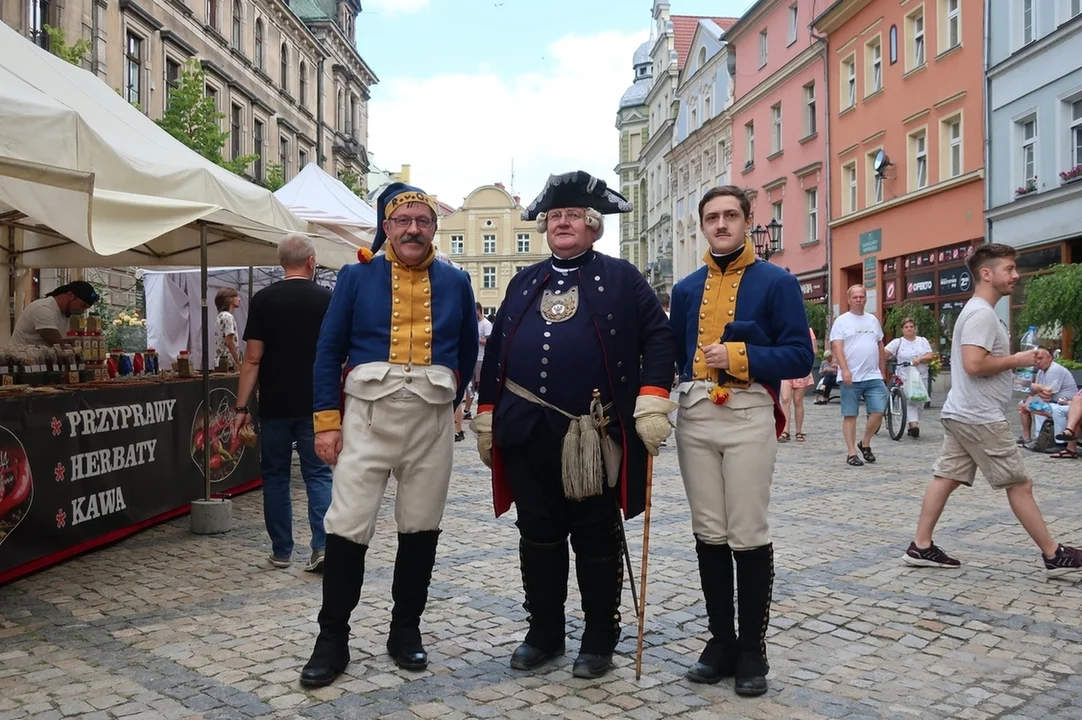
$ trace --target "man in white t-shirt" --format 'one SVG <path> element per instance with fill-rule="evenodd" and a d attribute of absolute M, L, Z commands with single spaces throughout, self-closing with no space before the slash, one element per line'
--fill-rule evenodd
<path fill-rule="evenodd" d="M 71 315 L 83 313 L 98 300 L 98 295 L 90 283 L 83 281 L 76 281 L 59 287 L 46 296 L 27 305 L 20 313 L 11 337 L 11 346 L 50 346 L 62 343 L 68 330 L 68 320 Z"/>
<path fill-rule="evenodd" d="M 843 420 L 843 434 L 847 448 L 847 463 L 852 466 L 860 466 L 877 461 L 870 447 L 871 440 L 880 427 L 887 400 L 887 390 L 884 382 L 885 372 L 884 336 L 878 318 L 864 312 L 867 296 L 863 285 L 853 285 L 847 292 L 849 311 L 835 320 L 830 333 L 831 349 L 838 362 L 841 385 L 841 412 Z M 865 403 L 867 410 L 867 422 L 862 441 L 856 443 L 856 423 L 861 398 Z M 858 449 L 863 457 L 857 456 Z"/>
<path fill-rule="evenodd" d="M 925 492 L 915 538 L 901 559 L 908 565 L 921 567 L 958 568 L 961 563 L 933 544 L 932 533 L 951 493 L 962 485 L 972 486 L 978 467 L 992 488 L 1003 489 L 1017 519 L 1042 552 L 1047 577 L 1082 577 L 1082 551 L 1058 544 L 1051 535 L 1033 496 L 1033 483 L 1026 470 L 1003 409 L 1012 396 L 1014 369 L 1035 365 L 1039 349 L 1011 354 L 1007 329 L 994 310 L 995 303 L 1011 294 L 1018 279 L 1015 248 L 997 243 L 977 246 L 967 259 L 967 265 L 976 282 L 973 296 L 966 304 L 956 320 L 952 339 L 951 388 L 940 413 L 945 442 L 933 467 L 934 478 Z"/>
<path fill-rule="evenodd" d="M 1038 348 L 1036 363 L 1038 371 L 1034 380 L 1030 387 L 1030 395 L 1020 402 L 1018 407 L 1022 428 L 1022 434 L 1019 442 L 1027 448 L 1031 448 L 1034 415 L 1048 419 L 1052 417 L 1050 408 L 1048 412 L 1038 412 L 1030 409 L 1029 404 L 1034 398 L 1042 400 L 1050 406 L 1058 405 L 1063 401 L 1069 402 L 1079 390 L 1071 372 L 1054 360 L 1051 354 L 1045 348 Z M 1038 421 L 1039 428 L 1043 421 Z"/>

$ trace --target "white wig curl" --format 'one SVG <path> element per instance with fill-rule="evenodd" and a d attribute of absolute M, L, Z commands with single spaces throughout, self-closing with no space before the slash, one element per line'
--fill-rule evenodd
<path fill-rule="evenodd" d="M 584 208 L 586 226 L 597 231 L 595 242 L 602 237 L 604 230 L 604 217 L 599 211 L 593 208 Z M 538 232 L 543 234 L 547 233 L 547 212 L 541 212 L 536 216 Z"/>

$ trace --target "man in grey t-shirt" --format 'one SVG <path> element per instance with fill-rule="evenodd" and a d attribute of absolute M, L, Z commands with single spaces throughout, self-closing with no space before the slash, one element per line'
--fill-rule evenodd
<path fill-rule="evenodd" d="M 1034 350 L 1010 354 L 1008 332 L 993 308 L 1000 299 L 1010 295 L 1019 277 L 1014 247 L 988 243 L 974 248 L 966 262 L 976 282 L 973 298 L 968 301 L 956 321 L 952 341 L 951 388 L 940 415 L 945 435 L 942 450 L 933 468 L 934 478 L 925 493 L 915 539 L 901 559 L 908 565 L 922 567 L 957 568 L 962 564 L 932 543 L 932 533 L 951 493 L 961 485 L 971 486 L 978 468 L 993 487 L 1005 490 L 1013 513 L 1042 552 L 1047 577 L 1082 576 L 1082 551 L 1058 544 L 1051 536 L 1033 496 L 1032 485 L 1003 411 L 1013 389 L 1013 369 L 1036 364 L 1040 351 Z"/>

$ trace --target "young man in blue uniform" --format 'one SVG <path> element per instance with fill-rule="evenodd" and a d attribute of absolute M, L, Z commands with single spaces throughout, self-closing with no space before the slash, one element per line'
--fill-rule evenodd
<path fill-rule="evenodd" d="M 513 652 L 511 667 L 532 670 L 565 651 L 565 609 L 569 569 L 568 536 L 574 549 L 585 622 L 580 651 L 572 669 L 575 677 L 592 678 L 608 673 L 620 634 L 619 609 L 623 580 L 621 508 L 628 519 L 644 510 L 647 453 L 655 455 L 671 430 L 666 414 L 676 405 L 669 400 L 675 353 L 672 334 L 655 293 L 632 264 L 593 251 L 593 243 L 603 232 L 603 213 L 632 212 L 631 204 L 590 174 L 579 171 L 551 177 L 540 195 L 522 214 L 525 220 L 536 220 L 554 255 L 521 271 L 512 280 L 488 341 L 480 381 L 478 411 L 473 423 L 482 460 L 492 469 L 496 516 L 517 504 L 520 560 L 530 628 L 524 642 Z"/>
<path fill-rule="evenodd" d="M 678 283 L 672 291 L 671 322 L 676 339 L 680 380 L 676 440 L 680 468 L 690 505 L 700 574 L 712 636 L 698 662 L 686 675 L 692 682 L 713 683 L 734 675 L 737 694 L 760 695 L 767 691 L 766 635 L 774 574 L 773 555 L 767 517 L 779 433 L 784 429 L 784 416 L 778 401 L 781 380 L 807 376 L 815 358 L 798 280 L 782 267 L 758 260 L 746 230 L 751 205 L 744 190 L 725 185 L 706 192 L 698 207 L 701 229 L 710 246 L 702 267 Z M 734 626 L 734 559 L 736 564 L 739 637 Z"/>
<path fill-rule="evenodd" d="M 387 650 L 398 667 L 423 670 L 429 660 L 421 642 L 419 623 L 425 605 L 451 473 L 453 450 L 453 407 L 460 401 L 477 359 L 478 342 L 473 293 L 466 273 L 437 260 L 432 243 L 436 227 L 435 202 L 418 188 L 395 182 L 377 200 L 378 230 L 371 250 L 360 250 L 360 263 L 342 268 L 321 329 L 313 371 L 315 448 L 321 459 L 334 467 L 331 503 L 324 520 L 327 536 L 320 629 L 314 652 L 300 675 L 303 686 L 324 686 L 334 681 L 349 661 L 349 616 L 359 601 L 365 557 L 390 473 L 398 480 L 395 508 L 399 542 L 392 589 L 394 603 Z M 373 256 L 386 242 L 385 253 Z"/>

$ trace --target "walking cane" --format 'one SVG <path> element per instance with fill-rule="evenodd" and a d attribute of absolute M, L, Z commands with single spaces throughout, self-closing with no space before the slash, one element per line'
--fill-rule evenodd
<path fill-rule="evenodd" d="M 641 679 L 641 675 L 644 643 L 644 630 L 646 606 L 647 571 L 652 494 L 653 456 L 648 454 L 646 469 L 646 485 L 641 574 L 638 611 L 638 626 L 636 672 L 636 680 Z"/>

